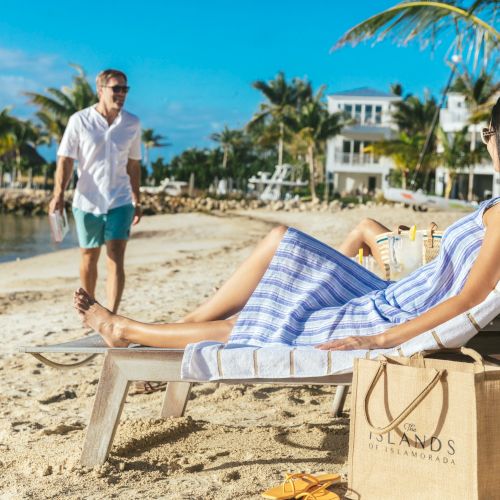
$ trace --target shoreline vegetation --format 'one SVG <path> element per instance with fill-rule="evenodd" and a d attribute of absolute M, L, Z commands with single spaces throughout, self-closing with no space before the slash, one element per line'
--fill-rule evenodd
<path fill-rule="evenodd" d="M 149 193 L 143 192 L 140 197 L 144 216 L 153 215 L 198 212 L 206 213 L 214 211 L 251 210 L 262 208 L 274 211 L 306 212 L 310 211 L 323 212 L 334 212 L 346 209 L 351 209 L 359 205 L 370 207 L 395 204 L 386 201 L 383 197 L 351 196 L 343 197 L 329 201 L 312 200 L 308 198 L 272 201 L 263 201 L 258 199 L 202 196 L 195 197 L 179 196 L 171 196 L 165 193 Z M 0 189 L 0 213 L 9 213 L 18 215 L 33 216 L 48 214 L 48 206 L 52 195 L 52 191 L 29 189 Z M 70 209 L 74 191 L 67 191 L 65 199 L 66 208 Z"/>

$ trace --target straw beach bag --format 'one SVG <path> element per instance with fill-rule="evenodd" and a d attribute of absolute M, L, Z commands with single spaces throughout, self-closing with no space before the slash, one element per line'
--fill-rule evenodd
<path fill-rule="evenodd" d="M 439 231 L 436 223 L 431 222 L 427 230 L 417 230 L 417 234 L 422 234 L 422 264 L 426 264 L 434 259 L 438 254 L 440 250 L 443 233 L 443 231 Z M 406 226 L 400 225 L 393 231 L 382 233 L 377 236 L 376 240 L 384 265 L 385 279 L 389 280 L 391 277 L 389 249 L 389 239 L 394 236 L 398 235 L 409 236 L 409 228 Z"/>
<path fill-rule="evenodd" d="M 347 498 L 362 500 L 380 499 L 389 500 L 454 500 L 458 499 L 477 500 L 500 500 L 500 433 L 497 425 L 500 412 L 500 368 L 486 361 L 473 349 L 462 348 L 454 351 L 471 358 L 472 362 L 430 358 L 421 353 L 410 357 L 380 357 L 373 360 L 356 358 L 354 367 L 349 447 L 349 486 Z"/>

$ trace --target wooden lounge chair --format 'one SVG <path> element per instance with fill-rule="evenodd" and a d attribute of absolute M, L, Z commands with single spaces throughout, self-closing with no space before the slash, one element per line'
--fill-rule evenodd
<path fill-rule="evenodd" d="M 108 456 L 120 418 L 125 399 L 131 382 L 144 380 L 168 382 L 160 415 L 165 418 L 183 416 L 192 384 L 180 379 L 183 349 L 162 349 L 138 346 L 127 348 L 108 348 L 99 335 L 93 335 L 73 341 L 50 346 L 32 347 L 22 347 L 19 351 L 31 354 L 46 363 L 45 353 L 67 353 L 88 355 L 83 361 L 68 366 L 48 361 L 49 365 L 60 368 L 80 366 L 96 355 L 104 354 L 104 361 L 81 458 L 82 465 L 90 467 L 103 464 Z M 342 411 L 352 376 L 351 374 L 325 376 L 317 378 L 270 379 L 221 380 L 226 384 L 245 384 L 268 383 L 279 385 L 337 385 L 333 406 L 333 416 L 339 416 Z M 467 345 L 484 354 L 488 354 L 500 359 L 500 315 L 471 340 Z"/>

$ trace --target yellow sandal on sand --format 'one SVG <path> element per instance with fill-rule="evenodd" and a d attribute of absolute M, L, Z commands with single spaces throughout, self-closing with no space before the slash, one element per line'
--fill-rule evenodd
<path fill-rule="evenodd" d="M 265 498 L 275 500 L 283 500 L 292 499 L 314 487 L 320 487 L 326 484 L 330 485 L 340 481 L 340 474 L 327 474 L 316 476 L 298 473 L 296 474 L 286 474 L 284 482 L 279 486 L 277 486 L 265 491 L 262 495 Z M 318 497 L 322 500 L 325 500 L 329 497 Z M 313 500 L 315 497 L 309 497 Z"/>
<path fill-rule="evenodd" d="M 305 500 L 340 500 L 340 497 L 335 493 L 328 490 L 327 488 L 332 485 L 335 481 L 324 483 L 314 487 L 303 493 L 298 494 L 295 498 Z"/>

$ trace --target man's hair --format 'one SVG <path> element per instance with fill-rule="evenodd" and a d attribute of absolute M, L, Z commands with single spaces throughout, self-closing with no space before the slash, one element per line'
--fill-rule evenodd
<path fill-rule="evenodd" d="M 126 74 L 119 70 L 113 69 L 107 69 L 102 71 L 97 75 L 96 80 L 96 86 L 101 87 L 105 86 L 109 80 L 108 79 L 122 77 L 127 83 L 127 78 Z"/>

